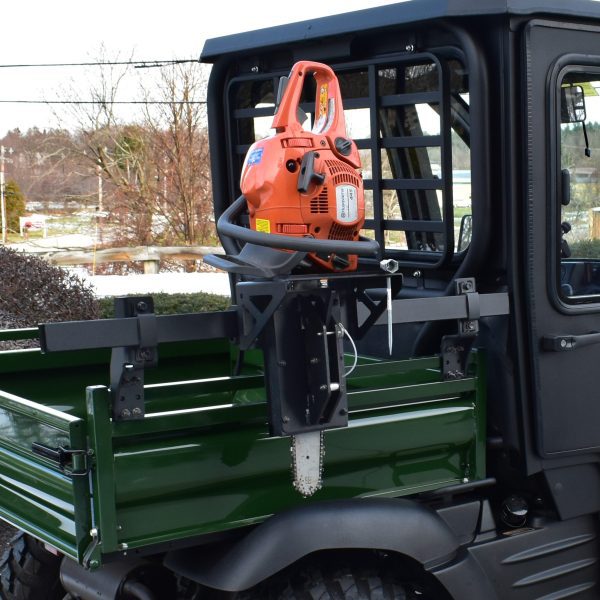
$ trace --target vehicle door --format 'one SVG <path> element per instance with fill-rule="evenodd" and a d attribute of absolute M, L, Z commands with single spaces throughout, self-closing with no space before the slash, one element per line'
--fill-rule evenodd
<path fill-rule="evenodd" d="M 530 23 L 525 30 L 524 53 L 526 80 L 523 96 L 525 106 L 527 143 L 523 148 L 525 159 L 524 218 L 526 265 L 525 279 L 534 391 L 533 411 L 538 452 L 545 457 L 600 450 L 600 182 L 597 174 L 600 167 L 600 29 L 592 26 L 572 25 L 538 20 Z"/>

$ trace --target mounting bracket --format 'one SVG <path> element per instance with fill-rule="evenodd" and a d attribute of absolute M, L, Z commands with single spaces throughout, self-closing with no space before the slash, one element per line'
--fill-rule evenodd
<path fill-rule="evenodd" d="M 457 319 L 458 327 L 458 334 L 445 336 L 442 339 L 441 351 L 442 369 L 443 378 L 447 380 L 465 378 L 469 354 L 479 329 L 478 321 L 481 315 L 480 297 L 476 290 L 476 282 L 474 278 L 456 279 L 456 295 L 464 295 L 466 299 L 466 317 Z"/>
<path fill-rule="evenodd" d="M 110 388 L 112 404 L 112 416 L 114 420 L 129 420 L 142 419 L 145 415 L 144 392 L 144 369 L 156 366 L 158 359 L 157 345 L 158 341 L 156 318 L 154 311 L 153 298 L 149 297 L 127 297 L 115 298 L 115 317 L 120 318 L 137 317 L 138 341 L 137 346 L 116 347 L 112 349 L 110 368 Z"/>

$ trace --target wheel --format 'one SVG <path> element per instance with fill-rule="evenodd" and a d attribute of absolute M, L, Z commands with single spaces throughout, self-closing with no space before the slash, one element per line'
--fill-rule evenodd
<path fill-rule="evenodd" d="M 60 583 L 59 574 L 61 557 L 56 556 L 45 550 L 41 543 L 20 531 L 11 541 L 0 563 L 0 597 L 4 600 L 62 600 L 66 595 Z"/>
<path fill-rule="evenodd" d="M 344 566 L 325 571 L 317 567 L 310 567 L 286 580 L 271 580 L 237 596 L 241 600 L 328 600 L 433 600 L 433 597 L 427 596 L 418 588 L 410 584 L 401 582 L 391 574 L 368 568 L 352 568 Z"/>

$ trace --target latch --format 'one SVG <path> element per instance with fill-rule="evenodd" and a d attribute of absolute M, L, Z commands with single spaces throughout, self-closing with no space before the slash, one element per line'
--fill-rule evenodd
<path fill-rule="evenodd" d="M 86 450 L 69 448 L 61 446 L 53 448 L 38 442 L 33 442 L 31 448 L 32 452 L 57 464 L 62 471 L 70 477 L 85 476 L 89 473 L 89 468 L 87 458 L 88 454 Z"/>

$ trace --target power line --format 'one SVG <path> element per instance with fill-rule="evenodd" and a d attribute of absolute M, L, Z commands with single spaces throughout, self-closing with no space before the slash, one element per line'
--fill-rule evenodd
<path fill-rule="evenodd" d="M 149 100 L 151 101 L 139 100 L 111 101 L 101 100 L 24 100 L 0 99 L 0 104 L 34 104 L 57 105 L 174 105 L 202 105 L 207 103 L 207 100 L 191 101 L 161 101 Z"/>
<path fill-rule="evenodd" d="M 0 68 L 36 68 L 59 67 L 73 67 L 96 66 L 134 66 L 134 68 L 147 68 L 160 67 L 179 64 L 194 63 L 200 63 L 199 59 L 178 59 L 168 60 L 139 60 L 117 61 L 96 61 L 72 63 L 26 63 L 0 64 Z"/>

